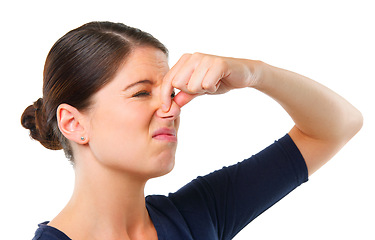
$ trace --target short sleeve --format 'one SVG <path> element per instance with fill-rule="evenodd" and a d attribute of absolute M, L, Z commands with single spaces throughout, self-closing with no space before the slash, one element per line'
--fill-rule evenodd
<path fill-rule="evenodd" d="M 176 192 L 169 195 L 170 199 L 179 210 L 188 224 L 195 239 L 199 239 L 200 232 L 211 231 L 215 231 L 219 239 L 231 239 L 243 228 L 250 222 L 297 187 L 308 180 L 307 168 L 304 160 L 300 152 L 289 135 L 288 134 L 257 154 L 241 162 L 214 172 L 203 177 L 199 177 L 188 184 Z"/>
<path fill-rule="evenodd" d="M 38 224 L 38 228 L 35 233 L 35 235 L 32 240 L 71 240 L 69 237 L 59 230 L 55 228 L 48 225 L 49 221 L 48 221 Z"/>

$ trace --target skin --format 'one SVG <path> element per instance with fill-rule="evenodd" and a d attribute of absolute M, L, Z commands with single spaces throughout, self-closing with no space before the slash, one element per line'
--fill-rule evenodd
<path fill-rule="evenodd" d="M 254 88 L 270 96 L 282 106 L 292 118 L 295 123 L 289 134 L 301 152 L 307 165 L 309 176 L 311 175 L 328 161 L 362 128 L 363 118 L 360 112 L 342 97 L 326 87 L 304 76 L 257 61 L 214 56 L 200 53 L 183 55 L 173 68 L 168 72 L 164 79 L 162 89 L 163 110 L 168 112 L 171 101 L 167 96 L 172 91 L 173 87 L 181 89 L 174 100 L 179 106 L 183 106 L 196 97 L 203 94 L 221 94 L 236 88 Z"/>
<path fill-rule="evenodd" d="M 111 82 L 96 93 L 93 98 L 93 103 L 89 110 L 82 112 L 66 104 L 60 105 L 58 109 L 59 128 L 66 137 L 71 141 L 75 159 L 75 171 L 76 179 L 74 193 L 69 203 L 59 215 L 48 224 L 61 230 L 73 239 L 157 239 L 155 229 L 149 217 L 145 204 L 144 188 L 148 179 L 166 174 L 173 169 L 177 142 L 156 139 L 152 137 L 154 132 L 158 129 L 163 128 L 178 130 L 179 123 L 180 107 L 173 102 L 168 112 L 162 112 L 161 107 L 161 85 L 163 78 L 169 69 L 166 55 L 159 50 L 151 48 L 138 48 L 131 55 Z M 151 81 L 137 84 L 132 87 L 128 86 L 143 80 Z M 86 140 L 81 140 L 82 135 Z"/>
<path fill-rule="evenodd" d="M 70 201 L 58 216 L 48 224 L 61 230 L 74 239 L 157 239 L 156 231 L 149 217 L 145 206 L 144 187 L 148 179 L 166 174 L 172 170 L 177 142 L 156 139 L 152 137 L 155 130 L 164 127 L 178 129 L 180 108 L 196 97 L 203 94 L 221 94 L 237 88 L 255 88 L 276 100 L 287 111 L 296 124 L 289 133 L 304 156 L 310 175 L 323 165 L 358 132 L 362 125 L 362 116 L 358 110 L 340 96 L 318 83 L 303 76 L 256 61 L 215 56 L 198 53 L 185 55 L 169 70 L 166 57 L 161 51 L 151 48 L 137 48 L 121 68 L 114 79 L 94 96 L 92 106 L 88 111 L 82 112 L 66 104 L 59 105 L 57 116 L 60 130 L 71 142 L 76 163 L 75 169 L 76 179 L 74 192 Z M 151 80 L 151 84 L 147 83 L 139 84 L 124 91 L 127 86 L 141 80 Z M 173 87 L 181 90 L 172 100 Z M 141 91 L 148 93 L 146 95 L 134 96 Z M 81 140 L 82 135 L 86 140 Z"/>

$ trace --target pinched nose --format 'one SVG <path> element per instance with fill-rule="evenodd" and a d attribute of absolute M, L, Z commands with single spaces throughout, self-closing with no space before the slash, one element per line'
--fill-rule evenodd
<path fill-rule="evenodd" d="M 174 120 L 178 117 L 179 117 L 181 110 L 181 108 L 172 100 L 171 106 L 169 110 L 170 111 L 165 112 L 162 110 L 162 106 L 160 105 L 156 112 L 156 115 L 161 118 L 170 120 Z"/>

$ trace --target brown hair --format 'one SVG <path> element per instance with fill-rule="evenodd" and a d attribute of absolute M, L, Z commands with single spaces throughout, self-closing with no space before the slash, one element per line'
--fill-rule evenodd
<path fill-rule="evenodd" d="M 57 107 L 62 103 L 66 103 L 82 111 L 88 108 L 91 104 L 90 100 L 92 96 L 113 78 L 117 70 L 135 48 L 139 46 L 150 46 L 159 49 L 168 56 L 168 51 L 164 45 L 151 35 L 136 28 L 130 27 L 120 23 L 104 22 L 91 22 L 67 33 L 56 42 L 51 49 L 47 57 L 44 68 L 43 81 L 43 98 L 39 98 L 34 104 L 27 107 L 21 117 L 21 123 L 23 127 L 30 130 L 30 135 L 33 139 L 38 140 L 45 148 L 56 150 L 63 148 L 68 159 L 73 160 L 73 153 L 69 142 L 62 134 L 58 128 L 56 116 Z"/>

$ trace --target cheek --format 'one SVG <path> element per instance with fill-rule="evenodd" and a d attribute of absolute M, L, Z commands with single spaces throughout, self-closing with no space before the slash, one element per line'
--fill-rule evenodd
<path fill-rule="evenodd" d="M 89 143 L 91 151 L 95 159 L 104 166 L 140 176 L 146 176 L 149 178 L 160 176 L 169 172 L 173 169 L 176 147 L 175 143 L 166 144 L 158 142 L 152 139 L 152 132 L 157 126 L 156 109 L 151 105 L 146 103 L 132 104 L 131 107 L 105 108 L 101 109 L 92 119 L 91 133 Z M 178 117 L 174 123 L 174 127 L 178 130 L 179 121 Z"/>
<path fill-rule="evenodd" d="M 138 160 L 144 152 L 144 148 L 147 147 L 147 143 L 149 136 L 149 124 L 151 120 L 152 114 L 143 107 L 138 106 L 137 108 L 127 109 L 106 108 L 96 114 L 95 118 L 92 122 L 92 135 L 90 138 L 91 149 L 98 161 L 114 164 L 122 163 L 130 166 L 138 162 Z"/>

